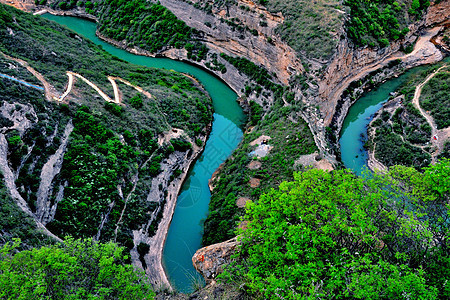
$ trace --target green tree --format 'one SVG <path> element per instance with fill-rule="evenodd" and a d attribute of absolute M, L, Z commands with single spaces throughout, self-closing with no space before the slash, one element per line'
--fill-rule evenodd
<path fill-rule="evenodd" d="M 134 96 L 129 100 L 131 106 L 136 109 L 138 109 L 142 108 L 143 104 L 143 102 L 141 94 L 138 94 Z"/>
<path fill-rule="evenodd" d="M 450 260 L 446 244 L 447 239 L 448 215 L 447 205 L 449 192 L 450 164 L 447 159 L 421 173 L 412 168 L 396 167 L 386 175 L 375 174 L 369 178 L 360 178 L 346 170 L 328 172 L 312 170 L 294 175 L 295 181 L 282 183 L 278 189 L 261 196 L 257 203 L 248 202 L 244 220 L 248 222 L 246 230 L 241 230 L 241 246 L 235 261 L 223 276 L 230 280 L 243 280 L 251 292 L 260 298 L 277 299 L 327 299 L 332 296 L 336 299 L 399 299 L 407 296 L 416 299 L 434 299 L 445 294 L 445 283 L 448 278 L 446 268 Z M 444 278 L 439 278 L 433 274 L 442 274 Z"/>
<path fill-rule="evenodd" d="M 75 240 L 71 238 L 67 238 L 64 243 L 20 252 L 16 252 L 16 248 L 20 245 L 20 240 L 15 240 L 15 244 L 7 244 L 0 248 L 0 299 L 153 299 L 154 295 L 151 286 L 142 273 L 137 271 L 130 265 L 124 265 L 123 260 L 122 249 L 112 242 L 104 244 L 96 242 L 91 239 L 81 240 Z"/>
<path fill-rule="evenodd" d="M 420 11 L 418 11 L 420 7 L 420 1 L 418 0 L 413 0 L 411 4 L 411 9 L 410 7 L 409 13 L 414 14 L 416 14 Z"/>

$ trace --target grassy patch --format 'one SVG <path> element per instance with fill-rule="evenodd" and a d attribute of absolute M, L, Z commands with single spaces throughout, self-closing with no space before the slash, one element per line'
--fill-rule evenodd
<path fill-rule="evenodd" d="M 334 0 L 330 1 L 320 0 L 316 1 L 300 0 L 268 0 L 259 2 L 265 5 L 273 12 L 282 12 L 286 20 L 276 30 L 286 42 L 298 53 L 303 53 L 309 58 L 328 59 L 333 53 L 338 41 L 338 34 L 343 24 L 343 14 L 337 10 L 342 8 L 339 1 Z"/>

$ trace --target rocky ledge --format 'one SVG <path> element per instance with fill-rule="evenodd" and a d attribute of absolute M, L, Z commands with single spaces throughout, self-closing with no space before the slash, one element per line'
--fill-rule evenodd
<path fill-rule="evenodd" d="M 223 266 L 231 261 L 231 256 L 235 253 L 236 249 L 239 244 L 236 237 L 229 240 L 221 243 L 215 244 L 199 249 L 194 255 L 192 259 L 193 264 L 195 268 L 206 280 L 207 284 L 212 282 L 223 270 Z"/>

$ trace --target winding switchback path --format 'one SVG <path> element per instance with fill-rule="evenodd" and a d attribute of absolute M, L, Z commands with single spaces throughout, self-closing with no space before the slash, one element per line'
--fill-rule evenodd
<path fill-rule="evenodd" d="M 107 77 L 111 84 L 113 88 L 114 92 L 114 100 L 112 99 L 96 85 L 81 75 L 70 71 L 66 73 L 69 79 L 67 88 L 63 95 L 59 98 L 54 99 L 58 101 L 63 101 L 71 91 L 73 88 L 74 82 L 73 78 L 74 76 L 80 79 L 86 83 L 96 91 L 105 101 L 109 102 L 113 102 L 117 104 L 121 103 L 122 101 L 116 81 L 118 80 L 131 87 L 132 87 L 143 94 L 149 98 L 152 98 L 152 95 L 148 92 L 144 90 L 140 87 L 136 86 L 125 80 L 119 77 L 115 77 L 109 76 Z"/>

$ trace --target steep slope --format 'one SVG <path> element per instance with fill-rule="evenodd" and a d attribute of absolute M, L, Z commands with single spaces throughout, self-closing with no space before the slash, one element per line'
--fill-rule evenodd
<path fill-rule="evenodd" d="M 55 234 L 60 238 L 69 235 L 76 237 L 90 237 L 102 241 L 114 240 L 128 248 L 136 264 L 140 265 L 137 246 L 148 241 L 156 232 L 160 221 L 173 207 L 175 197 L 190 165 L 200 152 L 208 134 L 212 117 L 211 100 L 192 78 L 170 71 L 140 67 L 126 63 L 108 54 L 92 43 L 50 21 L 0 5 L 0 41 L 0 72 L 6 76 L 0 78 L 1 119 L 0 146 L 0 165 L 7 190 L 16 204 L 50 235 Z M 113 99 L 116 94 L 120 103 L 107 102 L 104 98 Z M 67 71 L 78 76 L 67 78 Z"/>

